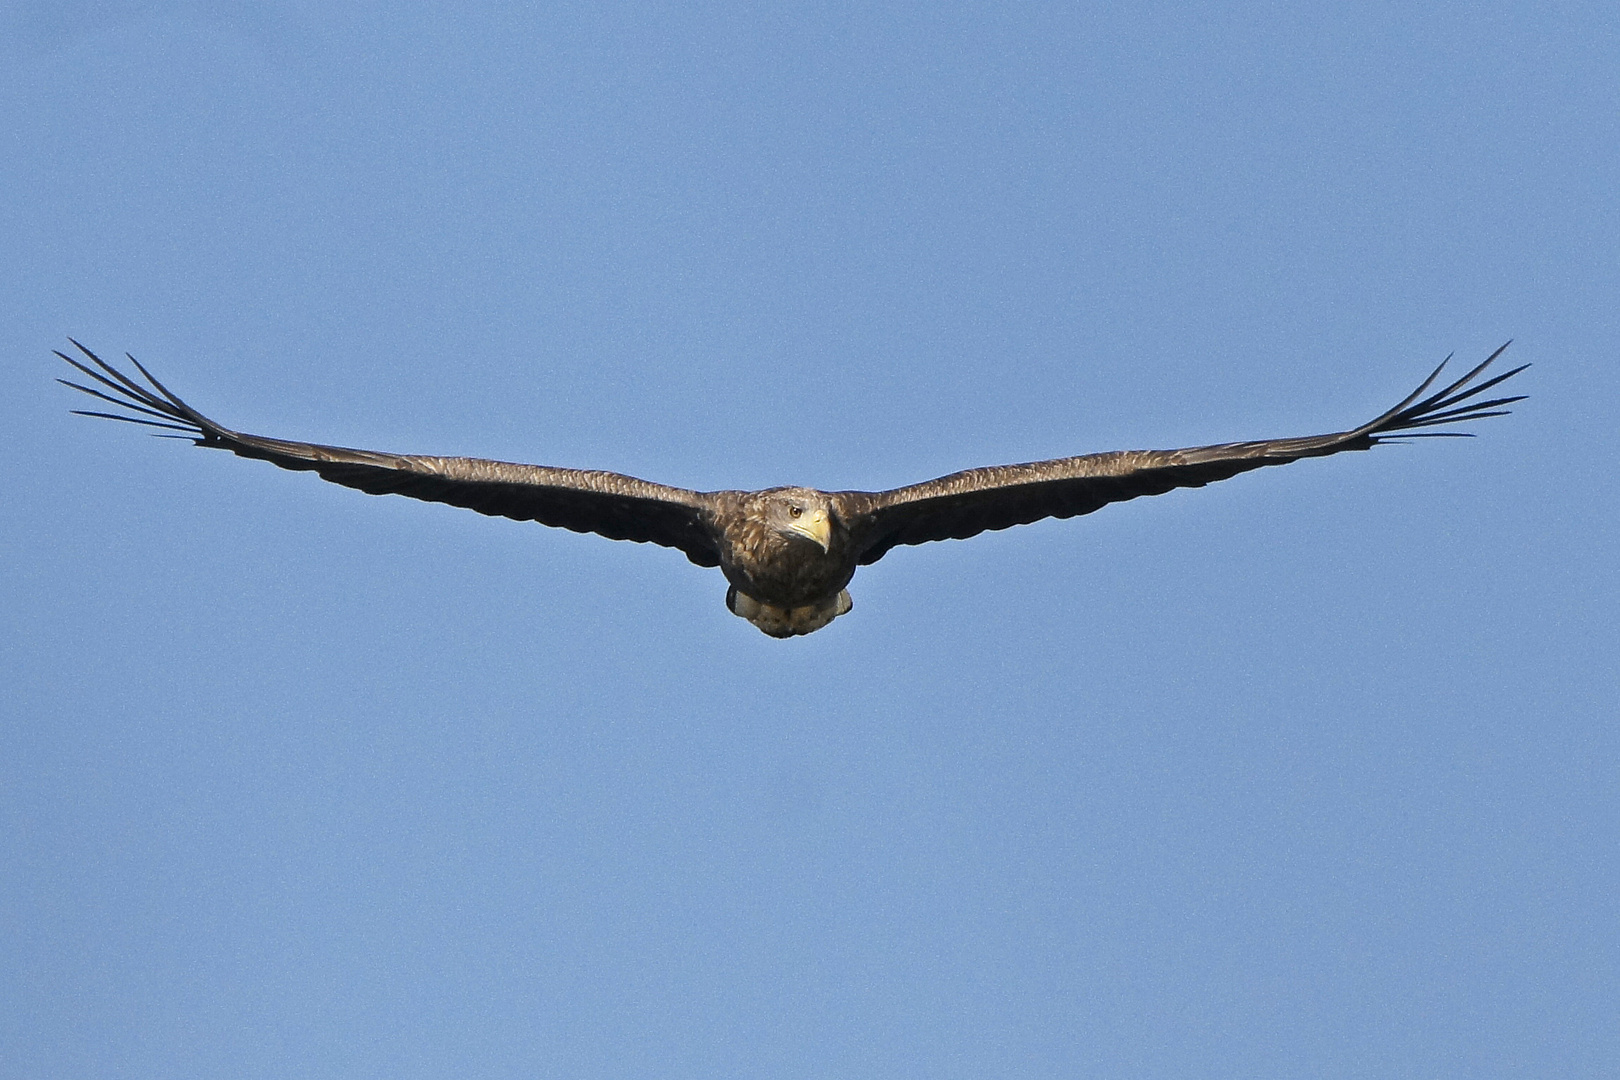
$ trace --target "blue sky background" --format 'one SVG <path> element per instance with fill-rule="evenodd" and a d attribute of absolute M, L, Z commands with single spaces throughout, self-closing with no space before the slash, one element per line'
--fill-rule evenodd
<path fill-rule="evenodd" d="M 1614 409 L 1620 382 L 1620 10 L 1610 3 L 1356 4 L 398 4 L 63 2 L 10 4 L 0 16 L 0 343 L 10 395 L 0 442 L 0 1074 L 9 1077 L 1605 1077 L 1620 1069 L 1620 766 Z M 128 349 L 199 407 L 239 430 L 358 446 L 606 468 L 691 487 L 888 487 L 983 463 L 1336 430 L 1381 412 L 1450 351 L 1471 362 L 1512 336 L 1529 402 L 1479 435 L 1309 462 L 1063 521 L 896 552 L 854 580 L 855 612 L 812 637 L 780 643 L 724 611 L 722 577 L 669 552 L 358 492 L 78 416 L 50 352 L 70 334 L 114 356 Z"/>

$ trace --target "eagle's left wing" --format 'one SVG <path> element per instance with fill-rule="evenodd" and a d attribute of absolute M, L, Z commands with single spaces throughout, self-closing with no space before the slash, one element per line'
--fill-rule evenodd
<path fill-rule="evenodd" d="M 719 566 L 719 552 L 713 527 L 714 501 L 709 494 L 657 484 L 612 472 L 553 468 L 472 458 L 396 454 L 283 440 L 233 431 L 201 414 L 174 395 L 132 357 L 128 357 L 150 384 L 145 385 L 112 367 L 75 341 L 94 368 L 62 353 L 56 353 L 102 388 L 58 380 L 135 415 L 85 410 L 76 412 L 181 432 L 198 445 L 228 450 L 240 456 L 268 461 L 284 469 L 314 471 L 324 479 L 372 494 L 393 493 L 472 509 L 480 513 L 598 534 L 612 539 L 650 542 L 679 549 L 700 566 Z"/>
<path fill-rule="evenodd" d="M 1254 441 L 1166 451 L 1118 451 L 1023 464 L 972 469 L 919 484 L 881 492 L 846 491 L 833 495 L 865 565 L 876 561 L 894 546 L 971 536 L 1049 517 L 1065 518 L 1090 513 L 1107 504 L 1184 487 L 1200 487 L 1253 469 L 1351 450 L 1364 450 L 1395 437 L 1467 436 L 1465 432 L 1421 432 L 1417 429 L 1505 414 L 1504 406 L 1522 399 L 1523 395 L 1479 401 L 1470 400 L 1523 370 L 1526 364 L 1470 386 L 1508 346 L 1503 345 L 1481 364 L 1441 391 L 1422 397 L 1446 365 L 1444 361 L 1415 392 L 1388 412 L 1353 430 L 1311 437 Z"/>

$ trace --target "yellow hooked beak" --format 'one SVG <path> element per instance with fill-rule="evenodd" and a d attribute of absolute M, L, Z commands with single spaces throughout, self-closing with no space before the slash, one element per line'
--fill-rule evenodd
<path fill-rule="evenodd" d="M 825 553 L 830 548 L 830 521 L 826 511 L 816 510 L 790 522 L 790 528 L 817 543 Z"/>

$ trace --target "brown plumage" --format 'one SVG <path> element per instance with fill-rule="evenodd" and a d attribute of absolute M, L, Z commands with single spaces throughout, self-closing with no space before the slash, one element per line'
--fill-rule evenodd
<path fill-rule="evenodd" d="M 314 471 L 324 479 L 373 494 L 392 493 L 609 537 L 677 548 L 699 566 L 720 567 L 730 583 L 726 606 L 774 637 L 811 633 L 852 608 L 846 588 L 857 567 L 875 562 L 895 546 L 966 537 L 1050 517 L 1065 518 L 1093 512 L 1106 504 L 1210 483 L 1253 469 L 1374 446 L 1395 436 L 1410 438 L 1467 435 L 1419 430 L 1500 415 L 1523 395 L 1479 401 L 1479 395 L 1523 370 L 1526 364 L 1475 383 L 1507 345 L 1452 384 L 1423 397 L 1445 366 L 1444 362 L 1402 403 L 1358 428 L 1320 436 L 1235 443 L 1168 451 L 1122 451 L 971 470 L 883 492 L 826 492 L 805 488 L 702 492 L 664 486 L 610 472 L 560 469 L 468 458 L 392 454 L 281 440 L 232 431 L 196 412 L 129 357 L 149 386 L 115 369 L 74 341 L 90 364 L 56 353 L 99 386 L 58 380 L 137 415 L 83 410 L 77 412 L 182 432 L 197 444 L 271 462 L 285 469 Z"/>

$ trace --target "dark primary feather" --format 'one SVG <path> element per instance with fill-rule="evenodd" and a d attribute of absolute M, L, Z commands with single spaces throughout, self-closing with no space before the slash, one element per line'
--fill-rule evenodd
<path fill-rule="evenodd" d="M 327 480 L 373 494 L 391 493 L 473 509 L 481 513 L 680 549 L 697 565 L 718 566 L 719 553 L 711 526 L 712 499 L 703 493 L 655 484 L 611 472 L 549 468 L 472 458 L 392 454 L 261 437 L 232 431 L 200 414 L 167 389 L 132 357 L 127 357 L 149 384 L 144 386 L 73 341 L 94 367 L 60 352 L 56 353 L 97 385 L 58 381 L 136 415 L 77 409 L 78 413 L 182 432 L 202 446 L 226 449 L 240 456 L 265 460 L 288 470 L 311 470 Z"/>
<path fill-rule="evenodd" d="M 919 484 L 881 492 L 839 491 L 834 497 L 860 551 L 859 564 L 872 564 L 895 546 L 971 536 L 1049 517 L 1065 518 L 1090 513 L 1107 504 L 1165 492 L 1180 487 L 1199 487 L 1253 469 L 1351 450 L 1365 450 L 1392 437 L 1467 437 L 1465 432 L 1419 432 L 1421 428 L 1465 422 L 1505 414 L 1504 406 L 1523 399 L 1523 395 L 1479 401 L 1474 398 L 1528 367 L 1523 365 L 1470 386 L 1506 350 L 1506 343 L 1479 365 L 1440 391 L 1424 396 L 1446 365 L 1444 361 L 1410 396 L 1389 411 L 1356 429 L 1313 437 L 1254 441 L 1166 451 L 1118 451 L 1023 464 L 972 469 Z"/>

